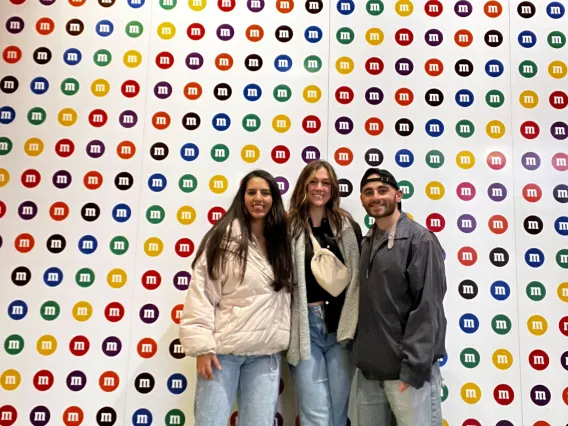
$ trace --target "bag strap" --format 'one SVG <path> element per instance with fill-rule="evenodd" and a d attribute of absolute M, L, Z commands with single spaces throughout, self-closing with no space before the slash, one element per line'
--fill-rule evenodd
<path fill-rule="evenodd" d="M 314 252 L 321 249 L 321 247 L 319 243 L 311 231 L 311 229 L 308 229 L 308 231 L 314 250 Z"/>
<path fill-rule="evenodd" d="M 313 234 L 310 226 L 308 225 L 310 224 L 305 224 L 305 228 L 309 236 L 313 246 L 314 250 L 314 252 L 321 249 L 321 247 L 319 243 Z"/>

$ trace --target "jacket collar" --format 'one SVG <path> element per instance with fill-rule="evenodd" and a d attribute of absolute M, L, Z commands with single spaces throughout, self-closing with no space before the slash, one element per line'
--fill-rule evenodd
<path fill-rule="evenodd" d="M 409 230 L 410 220 L 404 212 L 401 212 L 399 219 L 389 231 L 385 233 L 377 244 L 372 244 L 369 256 L 371 262 L 385 242 L 387 242 L 387 246 L 389 250 L 394 246 L 395 240 L 405 239 L 409 237 Z M 376 227 L 373 225 L 364 238 L 372 243 L 374 231 Z"/>
<path fill-rule="evenodd" d="M 405 212 L 401 212 L 399 219 L 395 224 L 394 235 L 394 240 L 401 239 L 405 239 L 409 237 L 410 233 L 410 219 Z M 373 238 L 374 231 L 375 229 L 375 225 L 373 225 L 366 234 L 364 238 L 368 239 Z"/>

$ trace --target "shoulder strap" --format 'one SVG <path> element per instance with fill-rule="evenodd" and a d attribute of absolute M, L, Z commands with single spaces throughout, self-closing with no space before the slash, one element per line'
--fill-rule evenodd
<path fill-rule="evenodd" d="M 304 224 L 304 227 L 306 231 L 309 236 L 312 243 L 314 253 L 318 250 L 322 249 L 317 240 L 313 234 L 310 226 L 306 221 Z"/>
<path fill-rule="evenodd" d="M 307 232 L 308 232 L 313 246 L 314 252 L 315 253 L 316 251 L 321 249 L 321 247 L 317 240 L 311 231 L 311 230 L 308 226 Z"/>

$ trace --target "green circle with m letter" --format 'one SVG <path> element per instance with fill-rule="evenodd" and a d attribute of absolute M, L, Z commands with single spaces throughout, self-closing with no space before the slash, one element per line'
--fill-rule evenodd
<path fill-rule="evenodd" d="M 488 92 L 487 93 L 485 99 L 487 105 L 493 108 L 497 108 L 502 106 L 504 104 L 505 100 L 504 94 L 501 91 L 497 90 L 492 90 Z"/>
<path fill-rule="evenodd" d="M 95 281 L 95 273 L 89 268 L 82 268 L 76 273 L 75 280 L 77 284 L 78 285 L 83 288 L 87 288 L 91 286 Z"/>
<path fill-rule="evenodd" d="M 128 251 L 129 247 L 129 241 L 123 236 L 116 236 L 111 240 L 109 244 L 111 252 L 116 255 L 123 255 Z"/>
<path fill-rule="evenodd" d="M 153 224 L 157 224 L 161 223 L 165 219 L 165 215 L 166 215 L 165 211 L 161 206 L 157 205 L 153 205 L 148 208 L 146 212 L 146 218 L 149 223 Z"/>
<path fill-rule="evenodd" d="M 442 390 L 441 401 L 442 402 L 446 401 L 449 395 L 449 391 L 446 385 L 444 384 L 443 383 L 441 390 Z"/>
<path fill-rule="evenodd" d="M 414 193 L 414 187 L 411 182 L 404 180 L 398 182 L 399 188 L 401 189 L 402 193 L 402 198 L 404 199 L 408 199 L 412 197 Z"/>
<path fill-rule="evenodd" d="M 564 269 L 568 269 L 568 249 L 562 249 L 557 252 L 556 257 L 556 261 L 558 265 L 559 266 Z"/>
<path fill-rule="evenodd" d="M 292 91 L 290 87 L 286 85 L 282 84 L 275 87 L 273 91 L 273 95 L 275 99 L 276 100 L 280 102 L 286 102 L 290 99 L 292 95 Z"/>
<path fill-rule="evenodd" d="M 69 96 L 73 96 L 75 95 L 79 92 L 80 88 L 80 84 L 77 79 L 71 78 L 66 78 L 68 79 L 63 80 L 61 84 L 61 90 L 64 95 Z"/>
<path fill-rule="evenodd" d="M 495 333 L 501 335 L 505 335 L 510 332 L 512 328 L 512 324 L 510 319 L 506 315 L 501 314 L 494 316 L 491 322 L 492 328 Z"/>
<path fill-rule="evenodd" d="M 566 37 L 563 32 L 557 31 L 553 31 L 548 35 L 547 40 L 549 46 L 556 49 L 560 49 L 566 45 Z"/>
<path fill-rule="evenodd" d="M 8 154 L 12 151 L 13 147 L 13 143 L 12 142 L 9 138 L 5 137 L 0 137 L 0 156 L 3 156 Z"/>
<path fill-rule="evenodd" d="M 131 38 L 136 38 L 140 37 L 143 33 L 144 32 L 144 28 L 142 24 L 138 21 L 132 21 L 128 23 L 127 22 L 125 29 L 126 34 Z"/>
<path fill-rule="evenodd" d="M 442 167 L 445 161 L 445 159 L 444 155 L 441 151 L 437 150 L 431 150 L 426 154 L 425 159 L 427 165 L 432 168 L 436 169 Z"/>
<path fill-rule="evenodd" d="M 315 55 L 311 55 L 306 58 L 304 62 L 304 66 L 306 70 L 307 71 L 313 73 L 320 71 L 323 65 L 322 61 L 319 57 Z"/>
<path fill-rule="evenodd" d="M 24 339 L 20 335 L 14 334 L 9 336 L 5 339 L 4 346 L 5 351 L 10 355 L 16 355 L 20 354 L 23 350 L 25 345 Z"/>
<path fill-rule="evenodd" d="M 46 111 L 43 108 L 39 107 L 35 107 L 29 110 L 27 117 L 29 122 L 29 123 L 33 125 L 40 125 L 44 123 L 46 121 L 47 115 Z"/>
<path fill-rule="evenodd" d="M 177 0 L 159 0 L 159 3 L 161 7 L 165 10 L 171 10 L 175 8 L 177 4 Z"/>
<path fill-rule="evenodd" d="M 355 33 L 350 28 L 346 27 L 341 27 L 343 28 L 338 29 L 336 35 L 337 41 L 342 44 L 345 45 L 352 43 L 355 37 Z"/>
<path fill-rule="evenodd" d="M 364 219 L 365 226 L 369 229 L 374 225 L 375 221 L 375 219 L 367 214 Z"/>
<path fill-rule="evenodd" d="M 249 132 L 254 132 L 258 130 L 261 126 L 261 121 L 260 117 L 254 114 L 248 114 L 242 118 L 242 125 L 245 130 Z"/>
<path fill-rule="evenodd" d="M 532 78 L 536 76 L 538 72 L 538 65 L 534 62 L 530 60 L 524 60 L 526 61 L 522 61 L 519 65 L 519 72 L 522 77 L 527 78 Z"/>
<path fill-rule="evenodd" d="M 104 67 L 109 65 L 112 61 L 112 56 L 111 52 L 105 49 L 101 49 L 97 51 L 96 51 L 93 56 L 93 60 L 96 65 L 100 67 Z"/>
<path fill-rule="evenodd" d="M 52 321 L 56 319 L 59 315 L 60 313 L 60 308 L 59 304 L 54 301 L 46 301 L 40 308 L 40 314 L 43 319 L 47 321 Z"/>
<path fill-rule="evenodd" d="M 186 421 L 185 415 L 184 414 L 181 410 L 177 409 L 172 409 L 166 414 L 165 419 L 165 425 L 168 426 L 184 426 Z"/>
<path fill-rule="evenodd" d="M 468 138 L 472 136 L 475 132 L 475 127 L 473 123 L 471 121 L 464 119 L 465 120 L 461 120 L 456 123 L 456 132 L 460 137 L 464 138 Z"/>
<path fill-rule="evenodd" d="M 179 180 L 178 185 L 181 191 L 185 193 L 190 193 L 194 191 L 197 187 L 198 182 L 194 175 L 189 174 L 184 174 Z"/>
<path fill-rule="evenodd" d="M 383 13 L 384 9 L 384 5 L 382 1 L 380 0 L 368 0 L 366 6 L 367 13 L 368 13 L 373 16 L 377 16 Z"/>
<path fill-rule="evenodd" d="M 230 151 L 228 147 L 226 145 L 222 144 L 215 144 L 211 149 L 211 156 L 214 161 L 218 162 L 222 162 L 226 161 L 229 157 L 230 155 Z"/>
<path fill-rule="evenodd" d="M 476 368 L 480 363 L 480 355 L 478 351 L 473 348 L 469 347 L 462 350 L 460 354 L 460 361 L 464 367 L 471 369 Z"/>
<path fill-rule="evenodd" d="M 546 296 L 546 288 L 541 282 L 535 281 L 531 281 L 526 287 L 526 294 L 528 298 L 532 301 L 537 302 L 542 301 Z"/>

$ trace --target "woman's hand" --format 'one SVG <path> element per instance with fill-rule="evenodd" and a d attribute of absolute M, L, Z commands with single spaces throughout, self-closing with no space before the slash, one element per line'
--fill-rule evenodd
<path fill-rule="evenodd" d="M 209 380 L 213 379 L 213 371 L 211 365 L 212 363 L 218 370 L 222 370 L 220 364 L 215 354 L 205 354 L 197 357 L 197 371 L 200 376 L 205 379 L 209 379 Z"/>

